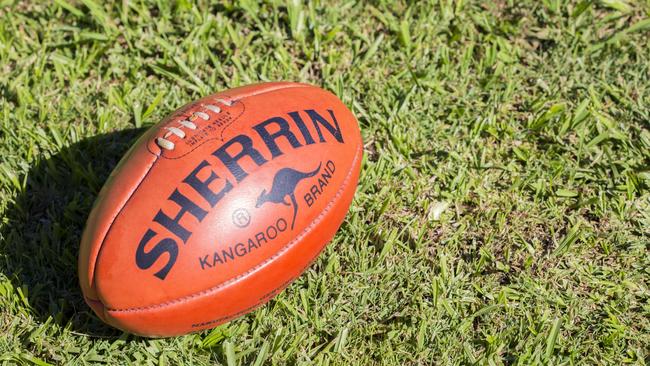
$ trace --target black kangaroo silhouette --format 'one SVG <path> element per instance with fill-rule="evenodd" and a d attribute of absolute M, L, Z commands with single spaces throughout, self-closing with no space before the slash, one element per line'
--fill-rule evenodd
<path fill-rule="evenodd" d="M 293 230 L 298 209 L 298 205 L 295 196 L 295 190 L 299 182 L 307 178 L 315 176 L 321 168 L 322 163 L 321 161 L 316 169 L 310 172 L 303 172 L 290 168 L 282 168 L 275 174 L 270 192 L 269 193 L 264 189 L 257 199 L 256 208 L 258 208 L 267 202 L 278 203 L 282 203 L 288 206 L 293 206 L 293 217 L 291 225 L 291 229 Z M 287 195 L 291 201 L 290 203 L 285 200 Z"/>

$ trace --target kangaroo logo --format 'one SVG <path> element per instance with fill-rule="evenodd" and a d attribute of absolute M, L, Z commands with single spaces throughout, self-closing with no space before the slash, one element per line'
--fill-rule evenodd
<path fill-rule="evenodd" d="M 270 192 L 268 192 L 264 189 L 257 199 L 256 207 L 258 208 L 267 202 L 278 203 L 293 207 L 293 217 L 291 225 L 291 229 L 293 230 L 298 209 L 298 205 L 295 196 L 295 190 L 299 182 L 307 178 L 315 176 L 320 171 L 322 163 L 321 161 L 316 169 L 310 172 L 303 172 L 290 168 L 282 168 L 275 174 Z M 291 202 L 286 201 L 287 195 Z"/>

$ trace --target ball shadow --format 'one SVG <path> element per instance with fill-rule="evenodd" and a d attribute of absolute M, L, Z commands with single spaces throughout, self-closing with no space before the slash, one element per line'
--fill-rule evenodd
<path fill-rule="evenodd" d="M 77 259 L 81 235 L 87 218 L 97 194 L 112 170 L 133 143 L 147 129 L 141 128 L 108 133 L 88 138 L 64 148 L 54 155 L 36 162 L 21 182 L 26 180 L 25 189 L 19 193 L 2 214 L 4 221 L 0 223 L 0 272 L 12 281 L 14 288 L 21 288 L 29 304 L 29 312 L 42 322 L 51 317 L 53 321 L 62 326 L 69 326 L 73 331 L 96 336 L 118 336 L 122 333 L 110 327 L 99 320 L 85 303 L 79 286 L 77 272 Z"/>

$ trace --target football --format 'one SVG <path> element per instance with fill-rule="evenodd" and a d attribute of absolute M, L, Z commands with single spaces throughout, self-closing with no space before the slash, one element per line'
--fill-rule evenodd
<path fill-rule="evenodd" d="M 326 246 L 340 226 L 349 208 L 357 185 L 363 154 L 363 146 L 357 121 L 349 109 L 332 93 L 304 83 L 277 82 L 252 85 L 224 91 L 185 105 L 145 132 L 118 164 L 100 192 L 88 218 L 81 242 L 78 270 L 81 288 L 86 302 L 103 321 L 124 331 L 145 336 L 174 336 L 214 327 L 244 314 L 269 301 L 302 273 Z"/>

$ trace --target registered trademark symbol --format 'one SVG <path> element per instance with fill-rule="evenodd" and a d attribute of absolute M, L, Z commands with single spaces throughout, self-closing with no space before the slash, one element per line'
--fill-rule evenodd
<path fill-rule="evenodd" d="M 233 212 L 232 216 L 233 222 L 237 227 L 242 228 L 246 227 L 250 224 L 251 217 L 249 213 L 246 209 L 242 208 L 238 208 Z"/>

